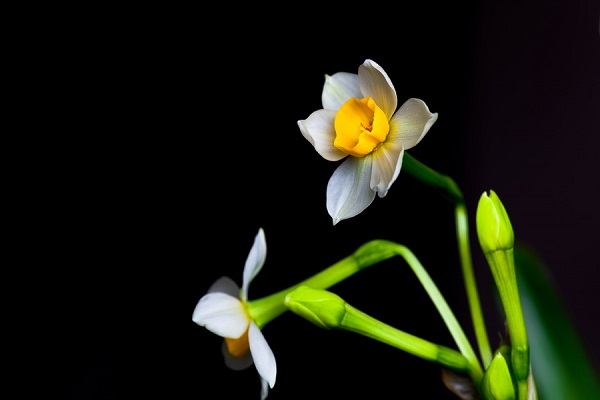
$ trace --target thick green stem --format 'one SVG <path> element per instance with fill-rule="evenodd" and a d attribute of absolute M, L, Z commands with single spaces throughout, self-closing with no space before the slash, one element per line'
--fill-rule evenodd
<path fill-rule="evenodd" d="M 518 399 L 527 399 L 527 391 L 530 368 L 530 357 L 528 340 L 525 322 L 520 301 L 514 263 L 514 249 L 500 250 L 485 254 L 495 281 L 506 316 L 511 345 L 511 360 L 513 373 L 518 386 Z"/>
<path fill-rule="evenodd" d="M 456 350 L 430 342 L 393 327 L 378 320 L 351 306 L 338 295 L 323 289 L 316 289 L 305 286 L 301 286 L 288 294 L 284 300 L 285 304 L 291 311 L 318 326 L 325 329 L 339 329 L 357 333 L 392 346 L 426 360 L 436 362 L 448 368 L 459 371 L 470 371 L 471 366 L 463 355 Z"/>
<path fill-rule="evenodd" d="M 433 343 L 400 330 L 384 323 L 345 303 L 345 315 L 338 328 L 354 332 L 374 339 L 424 359 L 438 363 L 446 367 L 459 371 L 468 371 L 474 379 L 478 376 L 478 371 L 470 371 L 472 366 L 462 354 L 453 349 Z"/>

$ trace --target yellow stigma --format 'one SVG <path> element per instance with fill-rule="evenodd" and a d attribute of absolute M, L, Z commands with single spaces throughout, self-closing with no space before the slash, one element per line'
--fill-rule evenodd
<path fill-rule="evenodd" d="M 354 98 L 349 100 L 341 106 L 336 115 L 334 125 L 336 136 L 334 142 L 334 146 L 340 150 L 353 156 L 360 157 L 367 155 L 373 152 L 379 145 L 385 141 L 389 132 L 389 125 L 387 117 L 383 111 L 377 106 L 371 97 L 366 97 L 362 99 Z"/>
<path fill-rule="evenodd" d="M 225 338 L 225 341 L 229 354 L 235 357 L 239 358 L 244 356 L 249 350 L 248 329 L 240 337 L 236 339 L 232 338 Z"/>

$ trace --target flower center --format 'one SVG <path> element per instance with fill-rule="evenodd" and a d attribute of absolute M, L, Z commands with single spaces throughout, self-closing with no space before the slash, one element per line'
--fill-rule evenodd
<path fill-rule="evenodd" d="M 341 106 L 336 115 L 334 123 L 334 127 L 336 134 L 334 142 L 334 146 L 340 150 L 350 155 L 357 157 L 361 157 L 372 153 L 379 145 L 385 141 L 389 132 L 389 125 L 387 117 L 383 111 L 375 103 L 372 98 L 368 96 L 362 99 L 352 98 Z"/>
<path fill-rule="evenodd" d="M 226 337 L 225 341 L 229 354 L 235 357 L 241 358 L 249 351 L 248 328 L 239 338 L 235 339 Z"/>

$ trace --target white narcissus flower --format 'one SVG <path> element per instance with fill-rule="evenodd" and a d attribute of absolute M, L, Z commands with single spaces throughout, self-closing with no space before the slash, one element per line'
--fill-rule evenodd
<path fill-rule="evenodd" d="M 241 290 L 234 281 L 227 277 L 220 278 L 210 287 L 207 293 L 199 301 L 193 313 L 193 321 L 214 333 L 225 338 L 223 348 L 223 352 L 226 365 L 235 370 L 244 369 L 254 364 L 261 378 L 261 400 L 267 397 L 269 387 L 273 388 L 276 378 L 276 362 L 272 351 L 258 326 L 252 319 L 246 307 L 249 284 L 260 271 L 264 264 L 266 257 L 266 242 L 264 232 L 261 227 L 258 232 L 246 261 L 243 274 L 243 282 Z"/>
<path fill-rule="evenodd" d="M 382 199 L 397 178 L 401 168 L 404 151 L 413 147 L 421 141 L 436 120 L 438 115 L 430 112 L 427 106 L 421 99 L 410 98 L 397 110 L 397 97 L 395 89 L 386 72 L 374 61 L 368 59 L 358 68 L 358 74 L 339 72 L 326 77 L 322 95 L 323 108 L 314 112 L 306 119 L 297 122 L 302 134 L 323 158 L 330 161 L 346 160 L 335 170 L 327 185 L 327 209 L 335 225 L 340 221 L 358 215 L 373 202 L 376 192 Z"/>

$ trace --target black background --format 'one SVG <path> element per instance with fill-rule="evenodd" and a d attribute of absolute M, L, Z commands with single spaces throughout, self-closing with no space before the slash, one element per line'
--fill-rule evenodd
<path fill-rule="evenodd" d="M 378 198 L 361 215 L 333 226 L 325 206 L 326 183 L 338 164 L 323 160 L 302 136 L 295 122 L 321 107 L 320 97 L 325 73 L 354 72 L 367 57 L 382 65 L 394 83 L 400 104 L 411 96 L 422 99 L 439 118 L 421 143 L 407 152 L 437 171 L 453 177 L 465 195 L 470 218 L 473 259 L 492 346 L 503 326 L 497 314 L 486 265 L 479 250 L 473 223 L 476 204 L 484 190 L 495 190 L 508 210 L 518 240 L 539 249 L 597 366 L 600 359 L 600 327 L 594 316 L 597 312 L 599 194 L 597 158 L 600 128 L 600 7 L 595 0 L 436 5 L 427 4 L 363 10 L 320 5 L 313 9 L 239 8 L 202 13 L 192 23 L 184 11 L 172 18 L 174 39 L 155 36 L 168 52 L 149 58 L 127 73 L 148 84 L 141 92 L 157 103 L 119 129 L 134 132 L 137 142 L 121 152 L 97 138 L 109 150 L 92 170 L 67 183 L 77 195 L 66 200 L 63 222 L 71 228 L 51 254 L 68 266 L 86 265 L 57 273 L 66 283 L 58 289 L 61 313 L 52 336 L 56 359 L 62 360 L 58 391 L 73 399 L 186 398 L 259 398 L 259 378 L 254 368 L 235 373 L 224 366 L 220 348 L 222 339 L 191 322 L 192 310 L 213 281 L 226 274 L 240 284 L 244 263 L 258 229 L 264 227 L 268 249 L 266 265 L 250 287 L 251 300 L 290 286 L 340 260 L 371 239 L 388 239 L 408 246 L 427 269 L 457 315 L 469 338 L 473 338 L 456 245 L 452 206 L 402 172 L 384 200 Z M 369 339 L 345 332 L 323 330 L 287 312 L 262 330 L 277 359 L 278 375 L 269 399 L 415 397 L 455 398 L 441 384 L 439 367 Z M 331 289 L 359 309 L 405 331 L 454 348 L 448 331 L 407 265 L 399 258 L 374 266 Z M 191 288 L 188 310 L 181 305 L 184 288 Z M 190 321 L 191 333 L 184 337 L 181 319 Z M 153 85 L 164 85 L 167 95 L 154 94 Z M 117 57 L 131 58 L 122 47 Z M 132 35 L 144 42 L 143 31 Z"/>

